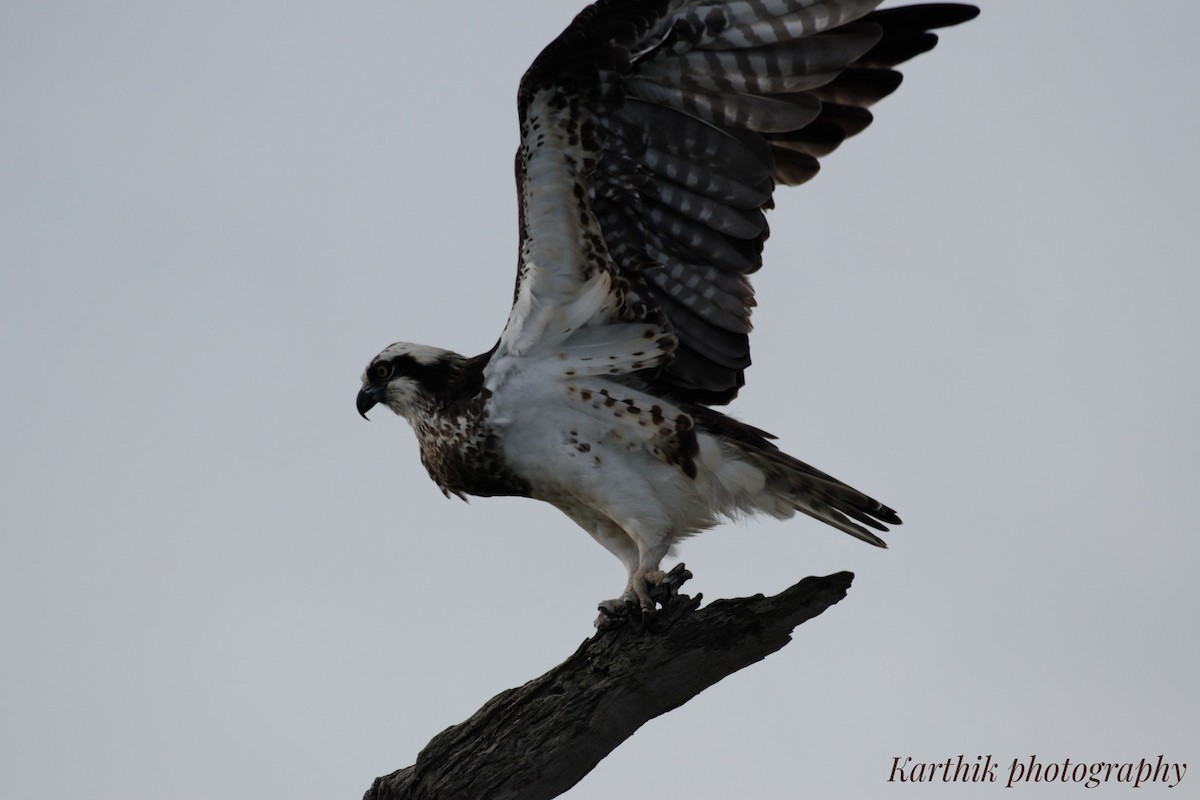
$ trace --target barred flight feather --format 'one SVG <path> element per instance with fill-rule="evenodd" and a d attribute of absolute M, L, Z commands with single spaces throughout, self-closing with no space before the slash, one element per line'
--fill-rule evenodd
<path fill-rule="evenodd" d="M 688 88 L 715 93 L 746 93 L 759 95 L 791 93 L 807 90 L 833 79 L 841 69 L 866 53 L 881 40 L 882 30 L 873 25 L 852 25 L 821 36 L 753 49 L 722 51 L 697 50 L 640 67 L 638 74 L 643 78 L 666 86 Z"/>
<path fill-rule="evenodd" d="M 690 31 L 703 32 L 695 39 L 695 45 L 712 49 L 744 49 L 804 37 L 848 23 L 866 14 L 880 4 L 881 0 L 798 0 L 771 2 L 756 0 L 741 0 L 737 2 L 697 5 L 680 16 Z"/>
<path fill-rule="evenodd" d="M 680 158 L 652 148 L 646 148 L 641 155 L 640 163 L 653 174 L 671 181 L 681 186 L 738 209 L 759 209 L 770 197 L 772 188 L 765 178 L 756 185 L 750 185 L 712 170 L 707 165 L 697 164 L 690 159 Z"/>
<path fill-rule="evenodd" d="M 706 261 L 734 272 L 749 273 L 757 270 L 761 265 L 762 242 L 755 240 L 737 239 L 725 236 L 699 225 L 655 202 L 648 200 L 643 205 L 643 212 L 650 225 L 645 232 L 650 241 L 657 240 L 665 250 L 687 261 L 688 257 L 701 262 Z"/>
<path fill-rule="evenodd" d="M 630 98 L 620 110 L 598 120 L 598 124 L 625 142 L 636 143 L 688 160 L 718 174 L 738 179 L 755 186 L 770 174 L 770 155 L 760 140 L 739 136 L 737 132 L 720 129 L 708 123 L 673 109 Z"/>
<path fill-rule="evenodd" d="M 812 121 L 819 113 L 819 103 L 803 95 L 769 97 L 738 93 L 716 94 L 681 89 L 640 79 L 628 79 L 625 84 L 634 96 L 681 111 L 703 121 L 730 128 L 739 128 L 757 133 L 792 130 L 802 127 Z"/>
<path fill-rule="evenodd" d="M 761 213 L 756 208 L 751 212 L 733 207 L 691 191 L 667 181 L 650 181 L 641 188 L 667 207 L 692 220 L 701 223 L 716 232 L 740 239 L 749 239 L 757 236 L 762 232 L 765 222 Z"/>
<path fill-rule="evenodd" d="M 809 92 L 824 103 L 830 102 L 861 107 L 868 107 L 894 92 L 902 82 L 901 73 L 888 69 L 870 69 L 859 67 L 849 67 L 841 72 L 835 79 Z"/>

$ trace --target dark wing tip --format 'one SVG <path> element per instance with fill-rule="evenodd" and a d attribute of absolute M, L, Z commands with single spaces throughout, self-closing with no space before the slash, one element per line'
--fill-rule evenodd
<path fill-rule="evenodd" d="M 915 5 L 879 10 L 869 13 L 864 19 L 895 30 L 901 28 L 927 30 L 954 26 L 978 17 L 981 9 L 973 5 L 954 3 L 926 3 Z"/>

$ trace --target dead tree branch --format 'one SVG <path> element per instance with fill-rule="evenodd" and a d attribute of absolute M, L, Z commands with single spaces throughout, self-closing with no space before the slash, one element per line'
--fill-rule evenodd
<path fill-rule="evenodd" d="M 700 596 L 675 595 L 653 619 L 597 633 L 564 662 L 525 685 L 499 693 L 469 719 L 436 735 L 416 758 L 416 764 L 377 779 L 363 800 L 428 800 L 452 798 L 486 798 L 490 800 L 550 800 L 571 788 L 609 753 L 647 721 L 678 707 L 725 677 L 770 655 L 789 643 L 793 629 L 844 598 L 854 575 L 843 572 L 825 577 L 808 577 L 776 596 L 718 600 L 700 609 Z M 679 584 L 687 577 L 681 566 L 673 573 Z"/>

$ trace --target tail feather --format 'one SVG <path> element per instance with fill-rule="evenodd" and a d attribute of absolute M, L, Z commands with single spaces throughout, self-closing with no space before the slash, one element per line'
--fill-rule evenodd
<path fill-rule="evenodd" d="M 747 461 L 761 469 L 766 477 L 765 490 L 794 509 L 875 546 L 886 548 L 886 543 L 867 528 L 883 532 L 889 531 L 888 525 L 898 525 L 902 522 L 896 511 L 841 481 L 783 452 L 768 440 L 769 434 L 706 407 L 687 405 L 686 410 L 704 431 L 735 447 Z"/>
<path fill-rule="evenodd" d="M 834 527 L 859 539 L 875 546 L 886 549 L 887 545 L 885 541 L 865 528 L 850 521 L 840 512 L 818 501 L 799 500 L 794 504 L 797 510 Z"/>

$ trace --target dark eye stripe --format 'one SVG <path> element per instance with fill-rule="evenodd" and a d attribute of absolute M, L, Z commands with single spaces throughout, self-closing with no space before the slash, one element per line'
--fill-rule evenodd
<path fill-rule="evenodd" d="M 435 393 L 447 389 L 451 376 L 450 371 L 440 364 L 430 365 L 422 364 L 410 355 L 404 354 L 393 357 L 389 362 L 380 362 L 380 366 L 387 365 L 389 369 L 387 376 L 380 376 L 384 380 L 389 380 L 399 376 L 409 377 L 430 391 Z M 375 367 L 372 370 L 374 378 Z"/>

